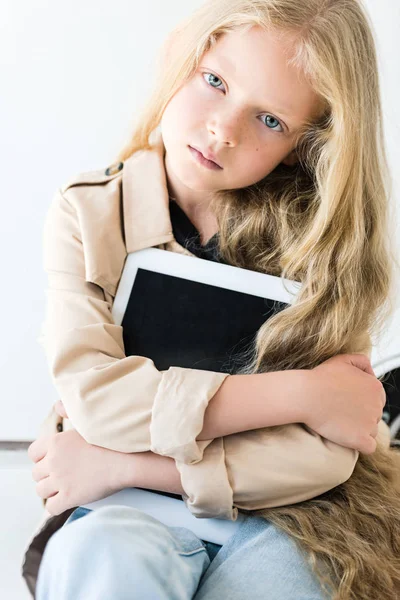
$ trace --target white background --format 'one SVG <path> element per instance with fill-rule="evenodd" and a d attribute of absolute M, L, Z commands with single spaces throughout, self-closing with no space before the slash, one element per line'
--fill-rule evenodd
<path fill-rule="evenodd" d="M 46 278 L 42 268 L 42 225 L 48 206 L 56 189 L 80 171 L 107 167 L 128 138 L 136 111 L 147 98 L 153 84 L 153 74 L 157 50 L 171 28 L 202 2 L 195 0 L 151 0 L 144 3 L 135 0 L 93 1 L 71 0 L 67 3 L 47 0 L 4 0 L 1 4 L 0 39 L 0 164 L 2 179 L 0 234 L 2 342 L 0 351 L 1 401 L 0 440 L 29 441 L 36 438 L 39 426 L 52 404 L 58 399 L 49 375 L 43 352 L 37 341 L 44 312 Z M 400 6 L 396 0 L 368 0 L 367 4 L 374 23 L 378 43 L 387 144 L 392 171 L 398 233 L 400 229 L 400 109 L 400 70 L 398 64 L 400 49 Z M 385 354 L 400 354 L 400 318 L 400 299 L 399 309 L 374 353 L 375 360 Z"/>

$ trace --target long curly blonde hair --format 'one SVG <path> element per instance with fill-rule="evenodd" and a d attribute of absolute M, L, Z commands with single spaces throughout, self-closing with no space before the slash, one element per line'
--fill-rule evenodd
<path fill-rule="evenodd" d="M 150 134 L 159 124 L 166 105 L 181 85 L 193 75 L 203 55 L 221 36 L 233 30 L 256 26 L 294 33 L 296 41 L 291 62 L 301 68 L 326 107 L 318 121 L 306 123 L 298 136 L 297 151 L 299 162 L 292 166 L 281 164 L 262 180 L 244 189 L 222 190 L 216 193 L 211 205 L 219 224 L 220 250 L 222 257 L 231 264 L 301 282 L 301 289 L 294 303 L 278 311 L 260 327 L 242 373 L 249 373 L 293 369 L 311 369 L 334 355 L 370 351 L 372 343 L 378 339 L 394 307 L 394 265 L 398 266 L 394 251 L 393 218 L 390 214 L 391 183 L 385 150 L 377 59 L 372 26 L 365 8 L 355 0 L 210 0 L 175 28 L 162 49 L 162 63 L 153 92 L 140 113 L 131 138 L 116 159 L 124 161 L 137 150 L 151 149 Z M 379 445 L 373 455 L 361 455 L 349 480 L 317 498 L 293 505 L 246 512 L 268 519 L 292 536 L 304 552 L 329 595 L 333 600 L 393 600 L 400 597 L 400 453 Z"/>

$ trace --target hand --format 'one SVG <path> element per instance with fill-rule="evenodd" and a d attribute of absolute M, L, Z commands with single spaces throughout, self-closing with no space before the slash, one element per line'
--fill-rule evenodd
<path fill-rule="evenodd" d="M 132 455 L 121 453 L 87 443 L 77 431 L 73 429 L 63 432 L 40 437 L 28 447 L 28 456 L 35 464 L 32 470 L 32 477 L 37 483 L 36 490 L 38 495 L 46 500 L 46 510 L 53 515 L 57 515 L 68 509 L 100 499 L 126 487 L 124 480 L 127 469 L 132 468 L 127 464 L 127 460 L 132 461 Z"/>
<path fill-rule="evenodd" d="M 306 371 L 308 382 L 305 387 L 308 399 L 304 423 L 322 436 L 340 445 L 355 449 L 365 454 L 372 454 L 376 449 L 376 438 L 378 434 L 378 424 L 382 417 L 383 408 L 386 402 L 386 395 L 383 385 L 375 375 L 367 356 L 362 354 L 344 354 L 335 356 L 325 361 L 313 369 Z"/>

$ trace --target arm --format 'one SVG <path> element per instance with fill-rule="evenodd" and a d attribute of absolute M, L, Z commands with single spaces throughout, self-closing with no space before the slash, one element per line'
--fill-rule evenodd
<path fill-rule="evenodd" d="M 125 453 L 150 451 L 191 464 L 202 460 L 204 450 L 211 442 L 210 435 L 224 435 L 248 428 L 262 427 L 296 419 L 284 402 L 280 404 L 274 394 L 282 384 L 279 373 L 232 376 L 226 373 L 172 367 L 164 371 L 157 370 L 152 360 L 144 356 L 125 356 L 122 328 L 113 322 L 110 303 L 102 287 L 85 278 L 93 249 L 93 229 L 97 227 L 98 214 L 91 208 L 92 197 L 101 207 L 102 227 L 118 281 L 125 257 L 120 233 L 111 228 L 118 220 L 110 210 L 111 201 L 100 184 L 95 191 L 87 191 L 84 185 L 72 186 L 56 193 L 45 220 L 43 236 L 44 266 L 48 279 L 46 314 L 39 342 L 43 345 L 54 385 L 67 410 L 71 422 L 80 435 L 89 443 Z M 240 402 L 250 389 L 252 400 L 245 406 Z M 220 395 L 215 395 L 226 380 L 231 380 Z M 213 402 L 209 412 L 205 413 L 212 397 Z M 104 224 L 111 220 L 110 231 Z M 268 386 L 267 378 L 276 385 Z M 207 422 L 202 432 L 204 416 Z M 289 381 L 287 372 L 282 375 Z"/>
<path fill-rule="evenodd" d="M 236 520 L 238 509 L 253 510 L 292 504 L 313 498 L 344 482 L 350 478 L 358 458 L 358 452 L 335 444 L 323 439 L 317 434 L 299 425 L 290 425 L 273 429 L 266 429 L 229 436 L 223 445 L 222 440 L 216 440 L 206 449 L 203 460 L 195 465 L 176 464 L 173 459 L 148 452 L 121 456 L 125 464 L 121 464 L 118 487 L 139 487 L 181 494 L 189 510 L 198 518 L 217 518 Z M 378 442 L 387 447 L 387 425 L 381 420 L 379 424 Z M 226 467 L 227 477 L 222 476 Z"/>
<path fill-rule="evenodd" d="M 250 430 L 298 422 L 303 420 L 301 413 L 301 399 L 298 392 L 302 387 L 307 371 L 303 370 L 287 370 L 274 372 L 246 375 L 232 375 L 225 379 L 207 406 L 204 417 L 203 429 L 196 439 L 203 440 L 215 438 Z M 297 397 L 297 403 L 292 402 Z"/>
<path fill-rule="evenodd" d="M 206 448 L 203 460 L 195 465 L 179 464 L 173 459 L 148 452 L 121 456 L 123 464 L 119 472 L 120 487 L 139 487 L 181 494 L 188 509 L 196 518 L 216 518 L 236 520 L 239 509 L 252 510 L 292 504 L 312 498 L 346 481 L 352 475 L 359 453 L 332 443 L 299 425 L 289 425 L 270 430 L 266 429 L 233 435 L 224 440 L 216 439 Z"/>
<path fill-rule="evenodd" d="M 216 439 L 206 448 L 202 461 L 193 465 L 189 465 L 147 453 L 136 457 L 121 472 L 122 482 L 125 486 L 133 486 L 164 490 L 182 494 L 187 507 L 198 518 L 214 517 L 235 520 L 238 509 L 253 510 L 296 503 L 315 497 L 349 479 L 353 471 L 359 455 L 357 451 L 337 444 L 322 437 L 305 425 L 298 423 L 279 427 L 260 429 L 227 436 L 223 439 Z M 365 332 L 355 344 L 356 351 L 371 357 L 371 344 L 369 335 Z M 389 447 L 388 428 L 384 421 L 380 419 L 377 440 L 381 446 Z"/>
<path fill-rule="evenodd" d="M 116 225 L 119 221 L 108 207 L 112 202 L 101 186 L 94 190 L 85 191 L 85 186 L 73 186 L 56 193 L 45 219 L 43 235 L 43 260 L 48 279 L 46 312 L 39 341 L 43 346 L 54 385 L 67 410 L 70 420 L 74 427 L 87 442 L 121 452 L 153 451 L 167 454 L 185 460 L 201 460 L 203 448 L 210 442 L 195 442 L 196 435 L 200 432 L 205 409 L 209 401 L 228 374 L 175 367 L 162 371 L 157 370 L 152 360 L 142 356 L 125 356 L 122 327 L 114 323 L 109 302 L 101 286 L 85 279 L 88 268 L 86 261 L 92 260 L 97 239 L 92 240 L 99 216 L 90 206 L 91 194 L 104 210 L 109 212 L 102 216 L 102 234 L 106 241 L 118 283 L 126 255 L 121 235 Z"/>

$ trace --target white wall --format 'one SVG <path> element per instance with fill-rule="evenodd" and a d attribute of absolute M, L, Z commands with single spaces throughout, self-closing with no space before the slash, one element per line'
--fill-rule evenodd
<path fill-rule="evenodd" d="M 1 305 L 3 340 L 0 351 L 1 399 L 0 440 L 32 440 L 36 438 L 39 425 L 57 397 L 49 376 L 43 352 L 36 340 L 44 314 L 46 277 L 42 269 L 41 238 L 44 217 L 54 191 L 71 177 L 81 171 L 106 167 L 126 140 L 137 108 L 144 102 L 151 88 L 153 68 L 157 49 L 173 26 L 200 4 L 202 0 L 151 0 L 144 3 L 135 0 L 89 1 L 7 0 L 2 2 L 2 17 L 0 23 L 0 155 L 3 217 L 0 223 L 0 252 L 2 268 L 2 284 Z M 369 7 L 378 34 L 389 157 L 393 168 L 396 201 L 400 209 L 399 147 L 400 115 L 399 109 L 400 83 L 398 60 L 400 45 L 400 8 L 396 0 L 368 0 Z M 400 340 L 394 336 L 394 324 L 381 345 L 385 352 L 400 353 Z M 400 314 L 396 314 L 397 331 L 400 331 Z"/>

